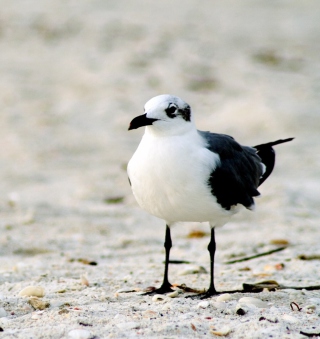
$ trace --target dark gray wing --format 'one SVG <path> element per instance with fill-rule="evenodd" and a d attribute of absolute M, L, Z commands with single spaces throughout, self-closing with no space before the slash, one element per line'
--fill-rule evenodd
<path fill-rule="evenodd" d="M 261 158 L 256 154 L 256 150 L 250 147 L 241 146 L 231 137 L 227 135 L 198 131 L 201 136 L 206 140 L 208 149 L 213 152 L 218 154 L 220 158 L 220 163 L 211 174 L 208 181 L 212 194 L 217 198 L 217 202 L 228 211 L 233 205 L 241 204 L 249 209 L 254 203 L 253 197 L 260 195 L 257 189 L 262 173 Z"/>

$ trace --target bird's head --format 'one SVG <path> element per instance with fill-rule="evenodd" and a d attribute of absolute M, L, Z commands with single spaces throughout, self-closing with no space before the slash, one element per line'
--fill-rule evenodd
<path fill-rule="evenodd" d="M 132 120 L 129 126 L 129 130 L 136 129 L 140 127 L 147 126 L 154 132 L 158 134 L 171 135 L 180 134 L 193 128 L 194 128 L 194 125 L 190 106 L 180 98 L 172 95 L 165 94 L 154 97 L 147 102 L 144 108 L 145 114 L 138 116 Z"/>

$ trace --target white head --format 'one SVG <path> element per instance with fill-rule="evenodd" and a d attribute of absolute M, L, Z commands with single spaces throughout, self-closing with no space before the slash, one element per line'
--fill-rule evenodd
<path fill-rule="evenodd" d="M 166 94 L 154 97 L 146 103 L 144 109 L 146 113 L 133 119 L 130 124 L 129 130 L 138 128 L 143 126 L 147 126 L 147 129 L 157 134 L 170 135 L 174 135 L 181 134 L 195 128 L 192 115 L 191 109 L 188 104 L 178 97 Z"/>

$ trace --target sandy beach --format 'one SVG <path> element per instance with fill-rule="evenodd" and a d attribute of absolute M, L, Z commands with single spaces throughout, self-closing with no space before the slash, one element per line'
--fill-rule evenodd
<path fill-rule="evenodd" d="M 143 129 L 127 132 L 129 122 L 143 111 L 143 105 L 152 97 L 166 92 L 179 96 L 192 106 L 198 129 L 233 135 L 242 145 L 255 145 L 282 138 L 295 137 L 293 142 L 277 146 L 277 160 L 274 172 L 261 187 L 255 213 L 244 209 L 222 228 L 217 229 L 216 288 L 222 291 L 241 289 L 244 283 L 253 284 L 268 280 L 287 287 L 320 285 L 320 95 L 320 3 L 315 1 L 199 1 L 192 0 L 171 2 L 78 0 L 10 1 L 0 0 L 0 179 L 0 338 L 82 339 L 125 338 L 200 338 L 204 337 L 301 339 L 320 334 L 320 290 L 298 290 L 287 288 L 271 292 L 230 294 L 202 301 L 185 298 L 188 293 L 179 288 L 174 295 L 154 298 L 140 294 L 148 287 L 160 285 L 163 273 L 165 223 L 138 208 L 127 180 L 126 167 L 142 136 Z M 185 285 L 202 291 L 209 285 L 208 224 L 182 223 L 172 229 L 173 246 L 170 259 L 189 262 L 170 265 L 170 281 L 177 286 Z M 227 265 L 229 261 L 271 251 L 280 247 L 287 247 L 280 251 L 247 261 Z M 29 286 L 38 286 L 39 298 L 32 297 L 24 289 Z"/>

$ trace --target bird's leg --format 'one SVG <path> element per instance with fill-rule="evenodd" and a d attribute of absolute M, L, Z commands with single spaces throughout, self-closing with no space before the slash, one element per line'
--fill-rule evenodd
<path fill-rule="evenodd" d="M 210 256 L 210 284 L 209 288 L 205 294 L 203 295 L 202 299 L 204 299 L 217 294 L 214 283 L 214 260 L 216 248 L 215 235 L 215 229 L 213 226 L 211 229 L 211 236 L 210 241 L 208 245 L 208 249 Z"/>
<path fill-rule="evenodd" d="M 172 244 L 170 228 L 167 224 L 166 227 L 165 240 L 164 244 L 165 250 L 165 267 L 163 281 L 161 286 L 157 289 L 150 292 L 144 293 L 147 295 L 162 294 L 170 292 L 172 292 L 171 285 L 168 279 L 168 270 L 169 262 L 170 250 L 172 246 Z"/>
<path fill-rule="evenodd" d="M 204 293 L 199 294 L 194 296 L 195 295 L 189 297 L 193 298 L 200 299 L 205 299 L 218 294 L 218 293 L 215 288 L 214 281 L 214 258 L 216 249 L 215 234 L 215 230 L 213 226 L 211 229 L 211 236 L 210 241 L 208 245 L 208 249 L 210 256 L 210 285 L 208 290 Z"/>

